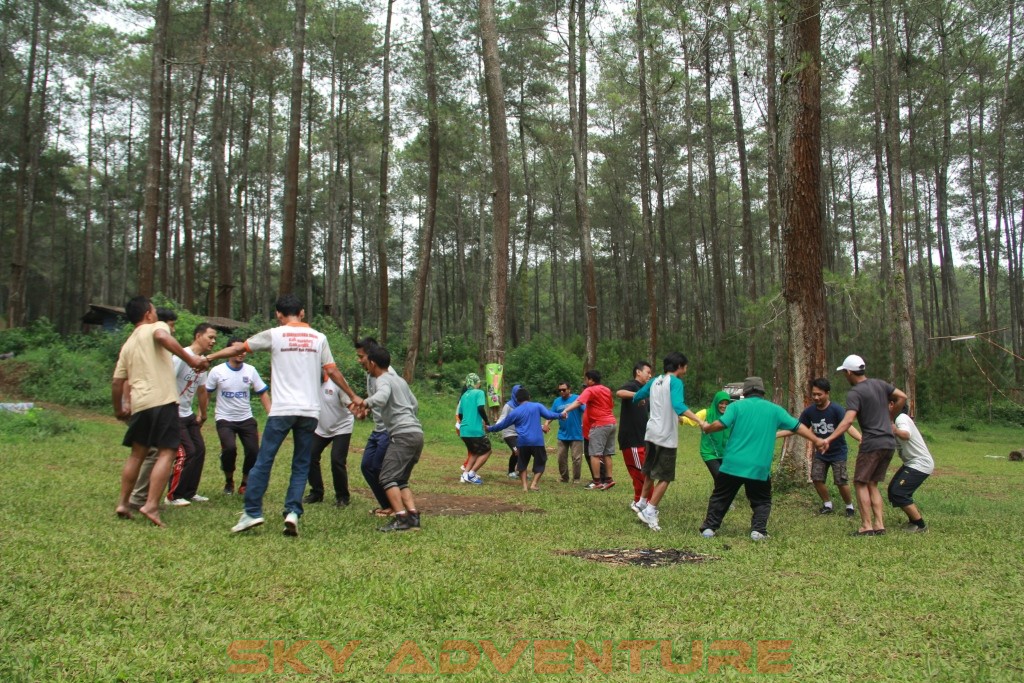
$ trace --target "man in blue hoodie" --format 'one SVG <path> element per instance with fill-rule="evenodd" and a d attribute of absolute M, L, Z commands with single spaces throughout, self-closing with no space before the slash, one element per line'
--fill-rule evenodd
<path fill-rule="evenodd" d="M 542 430 L 541 419 L 562 419 L 562 414 L 550 410 L 542 404 L 531 401 L 529 392 L 523 387 L 516 392 L 515 398 L 519 405 L 502 420 L 488 427 L 488 432 L 499 432 L 511 425 L 515 425 L 517 433 L 519 455 L 517 468 L 524 491 L 539 491 L 537 484 L 545 469 L 547 457 L 544 442 L 544 434 Z M 534 462 L 532 480 L 528 486 L 526 468 L 532 456 Z"/>

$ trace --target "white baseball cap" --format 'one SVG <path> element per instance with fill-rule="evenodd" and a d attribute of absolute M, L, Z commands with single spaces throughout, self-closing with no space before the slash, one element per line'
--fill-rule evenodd
<path fill-rule="evenodd" d="M 837 368 L 837 372 L 846 371 L 857 372 L 861 372 L 865 370 L 865 362 L 859 355 L 851 354 L 843 361 L 842 365 Z"/>

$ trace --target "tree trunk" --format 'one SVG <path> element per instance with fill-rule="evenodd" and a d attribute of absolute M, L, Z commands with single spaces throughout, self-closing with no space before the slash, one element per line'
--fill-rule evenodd
<path fill-rule="evenodd" d="M 297 217 L 298 183 L 302 105 L 306 0 L 295 0 L 295 16 L 293 34 L 289 130 L 285 169 L 284 202 L 284 210 L 282 230 L 282 249 L 279 294 L 291 293 L 295 285 L 295 252 L 297 244 Z"/>
<path fill-rule="evenodd" d="M 734 28 L 731 15 L 731 0 L 727 0 L 726 8 L 727 24 L 727 39 L 729 58 L 729 70 L 733 109 L 733 116 L 737 148 L 741 188 L 743 274 L 748 283 L 747 294 L 753 304 L 757 299 L 757 274 L 751 201 L 751 192 L 747 166 L 747 154 L 742 110 L 741 106 L 735 46 Z M 748 336 L 747 351 L 747 375 L 754 374 L 756 365 L 755 336 L 752 334 Z"/>
<path fill-rule="evenodd" d="M 404 372 L 405 380 L 410 381 L 414 378 L 422 335 L 422 329 L 429 277 L 434 228 L 436 223 L 440 154 L 438 100 L 435 56 L 429 0 L 419 0 L 423 27 L 422 35 L 428 107 L 428 169 L 427 208 L 420 235 L 420 253 L 412 315 L 411 330 Z"/>
<path fill-rule="evenodd" d="M 782 153 L 781 193 L 784 259 L 784 278 L 783 291 L 789 317 L 792 384 L 794 389 L 788 406 L 795 413 L 808 401 L 810 379 L 825 374 L 825 293 L 822 273 L 823 245 L 821 190 L 821 59 L 820 2 L 816 0 L 793 0 L 783 7 L 787 19 L 784 30 L 782 113 L 780 125 L 780 149 Z M 794 485 L 807 480 L 807 461 L 804 456 L 805 445 L 791 438 L 785 447 L 781 479 Z"/>
<path fill-rule="evenodd" d="M 484 352 L 486 361 L 490 363 L 504 363 L 505 349 L 508 276 L 509 267 L 508 260 L 510 205 L 510 182 L 508 140 L 505 104 L 498 49 L 498 39 L 494 0 L 480 0 L 479 4 L 481 41 L 488 115 L 493 187 L 492 217 L 493 221 L 493 249 L 490 288 L 490 299 L 485 332 Z"/>
<path fill-rule="evenodd" d="M 658 343 L 658 299 L 655 295 L 655 272 L 652 215 L 650 197 L 649 135 L 650 127 L 646 65 L 646 22 L 643 12 L 643 0 L 636 0 L 636 8 L 635 19 L 637 31 L 637 47 L 639 78 L 639 102 L 641 117 L 640 144 L 640 185 L 642 217 L 643 254 L 650 332 L 648 343 L 648 357 L 654 359 L 657 353 Z M 662 253 L 661 258 L 666 258 L 666 254 Z"/>
<path fill-rule="evenodd" d="M 86 153 L 87 158 L 84 225 L 83 234 L 83 267 L 80 306 L 81 310 L 86 310 L 92 296 L 93 263 L 94 239 L 92 229 L 93 191 L 94 158 L 93 149 L 94 128 L 93 123 L 95 113 L 96 95 L 96 75 L 94 67 L 90 74 L 88 92 L 87 134 Z"/>
<path fill-rule="evenodd" d="M 712 26 L 717 20 L 713 18 L 712 5 L 708 3 L 704 39 L 704 62 L 705 106 L 704 129 L 707 175 L 708 227 L 713 287 L 712 303 L 714 308 L 712 312 L 714 322 L 713 337 L 716 342 L 725 336 L 726 321 L 725 316 L 726 292 L 722 261 L 723 257 L 721 243 L 719 239 L 719 225 L 717 201 L 717 173 L 715 141 L 714 137 L 712 87 L 713 80 L 711 52 L 711 44 L 713 35 Z"/>
<path fill-rule="evenodd" d="M 379 193 L 377 221 L 377 250 L 380 317 L 380 344 L 386 344 L 388 337 L 389 307 L 389 281 L 387 248 L 390 231 L 388 208 L 389 158 L 391 142 L 391 117 L 390 72 L 392 11 L 394 0 L 387 0 L 387 6 L 384 42 L 382 108 L 382 121 L 380 163 Z"/>
<path fill-rule="evenodd" d="M 596 278 L 589 217 L 587 171 L 586 71 L 586 29 L 585 0 L 571 0 L 569 4 L 569 25 L 568 29 L 569 47 L 569 109 L 574 167 L 574 195 L 581 250 L 586 327 L 585 332 L 586 357 L 584 363 L 586 370 L 595 367 L 597 362 L 597 340 L 598 334 Z M 500 258 L 495 252 L 495 263 Z M 492 120 L 492 151 L 493 147 L 493 124 Z M 502 121 L 504 116 L 502 101 Z M 577 62 L 577 46 L 579 51 Z"/>
<path fill-rule="evenodd" d="M 141 295 L 150 296 L 154 293 L 155 257 L 160 201 L 160 189 L 162 150 L 162 132 L 164 104 L 164 61 L 170 13 L 170 0 L 157 0 L 150 78 L 150 97 L 149 128 L 147 148 L 147 160 L 145 172 L 144 211 L 141 246 L 139 253 L 138 283 L 137 290 Z"/>
<path fill-rule="evenodd" d="M 26 69 L 22 116 L 19 139 L 17 184 L 16 191 L 16 209 L 7 313 L 8 327 L 20 327 L 26 324 L 26 290 L 28 270 L 28 243 L 31 226 L 29 219 L 34 198 L 36 170 L 32 163 L 34 142 L 32 119 L 34 82 L 38 44 L 40 5 L 40 0 L 33 0 L 29 57 Z"/>
<path fill-rule="evenodd" d="M 891 0 L 883 0 L 884 35 L 888 81 L 886 89 L 886 140 L 889 176 L 892 237 L 892 259 L 894 278 L 892 292 L 892 306 L 897 322 L 894 326 L 896 333 L 896 342 L 902 366 L 903 389 L 908 395 L 908 403 L 911 414 L 916 413 L 916 369 L 913 336 L 907 294 L 907 280 L 908 276 L 904 248 L 902 165 L 899 93 L 900 87 L 898 57 L 896 51 L 895 28 Z"/>
<path fill-rule="evenodd" d="M 216 83 L 211 124 L 211 167 L 213 179 L 213 211 L 215 219 L 217 245 L 216 300 L 215 315 L 223 317 L 231 317 L 233 282 L 231 225 L 229 204 L 230 200 L 225 162 L 225 147 L 226 141 L 224 117 L 227 104 L 227 61 L 220 64 Z M 231 2 L 225 4 L 225 13 L 230 12 Z"/>
<path fill-rule="evenodd" d="M 201 102 L 205 68 L 209 47 L 209 32 L 211 12 L 211 0 L 205 0 L 203 10 L 203 24 L 199 39 L 199 54 L 185 126 L 180 176 L 179 195 L 184 245 L 184 283 L 182 303 L 186 309 L 191 310 L 195 301 L 195 281 L 193 231 L 192 182 L 192 166 L 194 153 L 196 120 Z"/>

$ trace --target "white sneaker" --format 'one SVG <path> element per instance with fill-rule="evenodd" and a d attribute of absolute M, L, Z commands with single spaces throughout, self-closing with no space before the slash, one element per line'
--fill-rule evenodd
<path fill-rule="evenodd" d="M 192 502 L 200 503 L 204 502 L 208 502 L 210 499 L 207 497 L 197 494 L 190 498 Z"/>
<path fill-rule="evenodd" d="M 636 513 L 640 513 L 646 506 L 641 507 L 639 501 L 633 501 L 630 505 L 631 510 Z"/>
<path fill-rule="evenodd" d="M 298 515 L 292 511 L 286 515 L 284 525 L 285 523 L 283 534 L 287 536 L 298 537 Z"/>
<path fill-rule="evenodd" d="M 180 498 L 174 499 L 168 499 L 168 504 L 175 507 L 183 507 L 188 506 L 192 503 L 188 499 Z"/>
<path fill-rule="evenodd" d="M 764 540 L 768 538 L 768 534 L 763 534 L 757 531 L 751 531 L 750 537 L 752 541 L 759 541 Z"/>
<path fill-rule="evenodd" d="M 638 518 L 643 522 L 648 525 L 651 530 L 656 531 L 660 531 L 661 529 L 659 525 L 658 512 L 650 506 L 647 506 L 638 513 Z"/>
<path fill-rule="evenodd" d="M 516 472 L 511 472 L 506 475 L 510 479 L 519 479 L 519 474 Z"/>
<path fill-rule="evenodd" d="M 465 472 L 464 471 L 460 477 L 460 482 L 463 483 L 472 483 L 472 482 L 467 473 Z"/>
<path fill-rule="evenodd" d="M 701 533 L 702 536 L 709 539 L 715 537 L 716 533 L 713 529 L 704 529 Z"/>
<path fill-rule="evenodd" d="M 251 517 L 243 512 L 237 524 L 231 528 L 232 533 L 238 533 L 263 524 L 265 519 L 262 517 Z"/>

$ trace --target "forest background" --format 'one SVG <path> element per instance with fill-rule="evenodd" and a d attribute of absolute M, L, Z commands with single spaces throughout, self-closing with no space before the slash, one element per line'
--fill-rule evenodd
<path fill-rule="evenodd" d="M 89 303 L 119 305 L 139 291 L 196 314 L 228 317 L 267 327 L 278 292 L 295 290 L 307 303 L 307 314 L 340 344 L 369 333 L 387 344 L 406 373 L 449 385 L 487 359 L 529 364 L 545 383 L 590 366 L 623 380 L 635 360 L 678 349 L 690 356 L 695 397 L 750 374 L 764 375 L 778 401 L 802 405 L 806 378 L 833 370 L 849 352 L 867 357 L 869 373 L 909 389 L 917 411 L 995 417 L 1021 423 L 1024 97 L 1015 1 L 884 0 L 848 3 L 543 0 L 534 2 L 369 0 L 170 1 L 1 0 L 0 8 L 0 281 L 1 352 L 56 347 L 79 378 L 85 351 L 95 350 L 100 379 L 106 380 L 118 338 L 77 337 Z"/>

